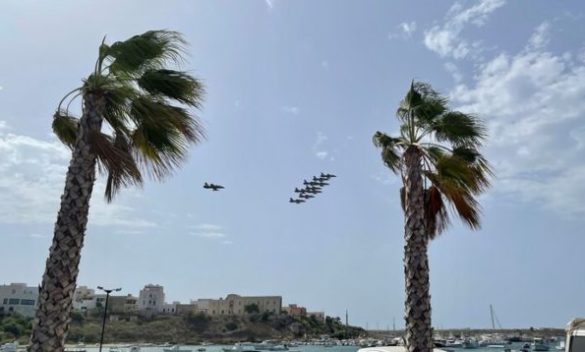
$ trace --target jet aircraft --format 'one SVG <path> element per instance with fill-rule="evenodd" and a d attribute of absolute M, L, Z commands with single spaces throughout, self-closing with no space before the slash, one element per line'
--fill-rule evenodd
<path fill-rule="evenodd" d="M 204 182 L 203 188 L 208 189 L 210 189 L 214 191 L 219 191 L 220 189 L 224 189 L 224 186 L 218 185 L 211 183 Z"/>

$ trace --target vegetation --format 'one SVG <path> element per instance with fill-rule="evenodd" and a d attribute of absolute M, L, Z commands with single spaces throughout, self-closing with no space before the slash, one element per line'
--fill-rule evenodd
<path fill-rule="evenodd" d="M 21 343 L 26 343 L 28 340 L 32 325 L 32 318 L 26 318 L 17 314 L 13 314 L 9 315 L 0 314 L 0 342 L 4 343 L 7 342 L 18 341 Z"/>
<path fill-rule="evenodd" d="M 244 311 L 249 314 L 258 313 L 260 312 L 258 305 L 254 303 L 250 304 L 249 304 L 244 307 Z"/>
<path fill-rule="evenodd" d="M 72 302 L 88 217 L 89 203 L 95 179 L 96 168 L 106 176 L 105 198 L 109 202 L 123 187 L 142 184 L 145 172 L 156 179 L 163 179 L 182 163 L 190 144 L 199 142 L 203 134 L 200 124 L 186 108 L 200 108 L 204 88 L 200 82 L 186 73 L 167 67 L 182 62 L 183 47 L 185 43 L 180 34 L 169 31 L 150 31 L 111 45 L 102 42 L 93 72 L 83 80 L 83 85 L 67 94 L 58 105 L 53 121 L 53 130 L 60 140 L 72 149 L 72 154 L 51 247 L 40 289 L 37 322 L 32 334 L 31 352 L 62 351 L 70 322 Z M 74 100 L 81 96 L 82 114 L 77 118 L 69 108 Z"/>
<path fill-rule="evenodd" d="M 219 343 L 229 343 L 246 340 L 253 341 L 260 341 L 268 339 L 284 339 L 310 337 L 316 337 L 326 334 L 336 337 L 354 337 L 366 334 L 363 329 L 354 327 L 345 327 L 338 319 L 328 318 L 324 321 L 313 317 L 302 317 L 298 318 L 287 315 L 266 314 L 254 314 L 246 316 L 232 316 L 210 317 L 203 314 L 191 314 L 181 316 L 167 316 L 147 317 L 129 314 L 117 315 L 108 321 L 105 336 L 106 342 L 148 342 L 155 343 L 172 342 L 189 344 L 204 341 L 211 341 Z M 101 326 L 100 318 L 89 315 L 81 320 L 74 318 L 67 342 L 74 343 L 80 342 L 93 343 L 98 342 Z"/>
<path fill-rule="evenodd" d="M 406 328 L 406 345 L 409 352 L 431 352 L 433 348 L 431 322 L 431 307 L 429 289 L 428 242 L 437 236 L 448 226 L 450 216 L 447 204 L 451 205 L 451 210 L 461 218 L 465 224 L 476 230 L 479 226 L 480 209 L 476 197 L 489 186 L 490 167 L 479 151 L 486 132 L 483 122 L 475 116 L 448 109 L 448 100 L 440 95 L 428 84 L 414 81 L 396 112 L 400 124 L 400 136 L 392 137 L 377 131 L 373 139 L 375 145 L 381 149 L 382 159 L 392 172 L 401 176 L 403 186 L 400 191 L 400 198 L 405 217 L 405 252 L 404 256 L 406 292 L 405 312 Z"/>

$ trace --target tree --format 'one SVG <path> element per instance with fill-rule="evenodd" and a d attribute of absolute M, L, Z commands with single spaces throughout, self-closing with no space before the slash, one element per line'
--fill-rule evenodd
<path fill-rule="evenodd" d="M 109 203 L 120 189 L 132 185 L 142 185 L 144 172 L 158 180 L 163 179 L 182 163 L 190 145 L 199 142 L 203 136 L 203 129 L 187 108 L 200 108 L 204 88 L 200 82 L 186 73 L 168 67 L 182 62 L 185 42 L 179 33 L 165 30 L 146 32 L 123 41 L 107 45 L 104 40 L 100 46 L 94 70 L 83 82 L 82 86 L 71 91 L 60 102 L 53 117 L 53 130 L 59 139 L 71 149 L 72 154 L 54 232 L 54 236 L 41 285 L 35 327 L 32 334 L 30 351 L 38 352 L 62 351 L 70 322 L 70 315 L 88 216 L 89 203 L 96 176 L 96 167 L 106 178 L 105 198 Z M 81 115 L 77 118 L 69 108 L 74 100 L 81 96 Z"/>
<path fill-rule="evenodd" d="M 251 304 L 245 305 L 244 310 L 246 313 L 251 314 L 258 313 L 260 312 L 259 307 L 257 304 L 253 303 Z"/>
<path fill-rule="evenodd" d="M 401 124 L 399 137 L 392 137 L 377 131 L 373 138 L 374 144 L 380 148 L 383 161 L 391 171 L 401 176 L 403 186 L 399 192 L 405 219 L 405 234 L 404 261 L 406 300 L 405 304 L 406 344 L 409 352 L 428 352 L 432 351 L 431 308 L 429 289 L 428 242 L 445 230 L 449 223 L 450 213 L 458 215 L 464 223 L 473 229 L 478 229 L 480 225 L 480 208 L 476 197 L 489 186 L 489 178 L 492 174 L 489 164 L 479 151 L 486 134 L 486 130 L 481 120 L 475 116 L 448 109 L 448 100 L 437 93 L 429 84 L 413 81 L 410 88 L 397 111 L 397 118 Z M 451 211 L 446 207 L 451 204 Z"/>

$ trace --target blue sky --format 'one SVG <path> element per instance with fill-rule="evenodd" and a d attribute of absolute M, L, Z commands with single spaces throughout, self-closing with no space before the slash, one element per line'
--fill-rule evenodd
<path fill-rule="evenodd" d="M 249 295 L 280 294 L 288 302 L 340 316 L 349 308 L 351 323 L 371 327 L 403 326 L 402 216 L 398 202 L 399 180 L 384 167 L 370 138 L 377 129 L 392 133 L 398 129 L 394 111 L 413 78 L 427 82 L 452 99 L 452 107 L 483 116 L 491 133 L 485 151 L 498 173 L 491 190 L 483 196 L 483 228 L 475 233 L 457 224 L 430 245 L 431 289 L 435 327 L 489 327 L 489 304 L 493 304 L 503 327 L 562 326 L 573 317 L 585 315 L 582 298 L 585 293 L 583 257 L 585 217 L 585 5 L 578 2 L 485 0 L 456 2 L 264 0 L 222 1 L 58 1 L 49 3 L 13 0 L 0 4 L 0 231 L 1 237 L 0 282 L 38 283 L 43 272 L 69 155 L 50 133 L 51 116 L 61 97 L 91 71 L 103 35 L 113 42 L 150 29 L 166 28 L 181 31 L 189 42 L 190 61 L 185 68 L 206 82 L 206 102 L 199 114 L 207 130 L 207 140 L 193 149 L 185 166 L 164 183 L 148 182 L 143 189 L 126 190 L 112 205 L 104 204 L 102 180 L 95 189 L 78 284 L 123 287 L 124 292 L 135 293 L 146 283 L 164 284 L 169 301 L 216 297 L 232 293 Z M 322 171 L 339 175 L 321 196 L 300 207 L 287 202 L 295 185 Z M 225 192 L 210 193 L 200 188 L 206 180 L 226 185 Z"/>

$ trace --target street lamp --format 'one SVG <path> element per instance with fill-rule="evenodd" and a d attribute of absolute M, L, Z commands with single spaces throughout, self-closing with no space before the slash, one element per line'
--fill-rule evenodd
<path fill-rule="evenodd" d="M 111 289 L 105 289 L 101 286 L 96 287 L 100 290 L 104 291 L 106 293 L 106 297 L 104 311 L 102 325 L 100 342 L 99 347 L 99 352 L 103 351 L 102 350 L 102 346 L 104 337 L 105 326 L 106 322 L 106 318 L 108 305 L 108 301 L 110 293 L 115 292 L 117 292 L 121 290 L 121 288 Z"/>

